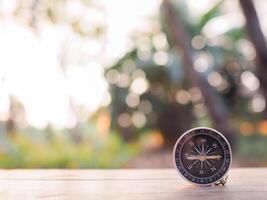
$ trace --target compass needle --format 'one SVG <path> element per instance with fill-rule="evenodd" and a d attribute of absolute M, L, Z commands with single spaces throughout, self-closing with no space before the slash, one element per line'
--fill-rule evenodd
<path fill-rule="evenodd" d="M 223 157 L 220 155 L 212 155 L 210 156 L 205 156 L 207 160 L 208 159 L 221 159 Z"/>

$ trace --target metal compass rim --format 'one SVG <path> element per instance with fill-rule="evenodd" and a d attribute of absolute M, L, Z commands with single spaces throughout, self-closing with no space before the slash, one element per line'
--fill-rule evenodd
<path fill-rule="evenodd" d="M 226 178 L 225 177 L 229 176 L 228 175 L 228 173 L 231 167 L 232 161 L 232 152 L 231 147 L 228 141 L 224 135 L 215 129 L 208 127 L 204 127 L 200 126 L 202 127 L 195 127 L 188 130 L 181 135 L 177 140 L 174 146 L 172 155 L 173 163 L 174 166 L 176 170 L 183 179 L 190 183 L 194 185 L 201 186 L 211 186 L 215 185 Z M 180 171 L 177 166 L 175 157 L 176 155 L 176 150 L 177 146 L 183 137 L 189 133 L 195 130 L 199 130 L 197 129 L 203 129 L 210 130 L 216 133 L 222 137 L 226 143 L 229 148 L 230 160 L 229 166 L 224 175 L 219 179 L 212 182 L 206 184 L 204 183 L 198 183 L 191 181 L 184 176 Z"/>

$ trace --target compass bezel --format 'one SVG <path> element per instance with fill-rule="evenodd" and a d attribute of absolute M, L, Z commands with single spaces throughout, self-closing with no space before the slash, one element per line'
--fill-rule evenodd
<path fill-rule="evenodd" d="M 213 185 L 219 182 L 224 179 L 227 175 L 232 163 L 232 154 L 231 147 L 229 143 L 225 137 L 218 131 L 212 128 L 206 127 L 195 127 L 197 128 L 193 128 L 183 133 L 177 140 L 173 149 L 173 163 L 175 167 L 177 172 L 180 174 L 183 179 L 192 184 L 202 186 L 208 186 Z M 229 163 L 225 163 L 225 160 L 224 162 L 221 169 L 220 168 L 219 172 L 222 170 L 223 166 L 227 164 L 228 166 L 227 170 L 224 173 L 221 177 L 216 180 L 213 181 L 208 183 L 198 183 L 188 179 L 185 176 L 178 168 L 176 160 L 176 155 L 178 143 L 179 145 L 181 141 L 186 135 L 191 133 L 197 130 L 201 130 L 199 129 L 214 132 L 222 138 L 229 150 L 229 155 L 230 159 Z M 187 174 L 187 176 L 193 177 L 190 173 L 186 172 Z M 205 134 L 204 132 L 202 133 L 197 133 L 198 135 Z M 184 167 L 180 159 L 181 166 L 184 168 Z M 219 141 L 219 139 L 215 137 L 212 137 L 215 139 Z M 223 145 L 222 147 L 225 152 L 225 148 Z M 186 141 L 184 141 L 182 146 L 181 149 L 183 146 Z M 180 153 L 180 149 L 179 152 L 177 153 Z M 186 171 L 185 168 L 184 171 Z M 202 178 L 197 178 L 200 179 Z"/>

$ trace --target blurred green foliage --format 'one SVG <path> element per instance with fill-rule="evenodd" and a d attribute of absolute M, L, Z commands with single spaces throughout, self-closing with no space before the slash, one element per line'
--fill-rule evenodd
<path fill-rule="evenodd" d="M 238 153 L 239 159 L 241 166 L 242 164 L 246 165 L 249 164 L 255 166 L 255 165 L 260 166 L 266 166 L 267 164 L 267 156 L 266 152 L 267 142 L 267 137 L 258 134 L 254 134 L 250 136 L 244 136 L 240 137 L 239 144 L 239 149 L 238 147 L 239 152 Z"/>
<path fill-rule="evenodd" d="M 123 166 L 130 158 L 137 154 L 136 144 L 129 144 L 123 143 L 120 137 L 115 133 L 109 133 L 104 136 L 100 136 L 94 133 L 84 135 L 82 140 L 78 142 L 74 142 L 71 138 L 69 134 L 50 134 L 46 131 L 40 131 L 34 130 L 38 132 L 33 135 L 22 133 L 14 135 L 6 140 L 3 146 L 3 139 L 0 151 L 0 168 L 104 168 L 108 166 L 110 168 L 115 168 Z"/>

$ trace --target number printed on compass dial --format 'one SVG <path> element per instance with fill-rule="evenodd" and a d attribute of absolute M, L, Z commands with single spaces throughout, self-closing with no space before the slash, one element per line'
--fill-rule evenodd
<path fill-rule="evenodd" d="M 204 128 L 200 128 L 198 129 L 193 129 L 182 136 L 177 142 L 174 150 L 175 162 L 177 168 L 184 177 L 190 181 L 197 184 L 210 184 L 215 182 L 219 180 L 224 177 L 230 166 L 231 158 L 231 150 L 229 145 L 227 141 L 221 134 L 216 131 L 212 129 Z"/>

